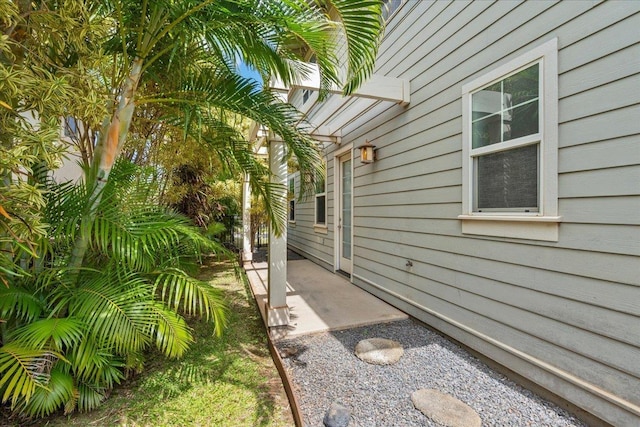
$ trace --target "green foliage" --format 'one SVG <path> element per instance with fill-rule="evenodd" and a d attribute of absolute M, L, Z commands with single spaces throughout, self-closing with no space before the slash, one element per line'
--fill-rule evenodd
<path fill-rule="evenodd" d="M 165 158 L 180 154 L 174 147 L 184 143 L 205 147 L 204 159 L 216 168 L 216 177 L 237 178 L 248 172 L 254 192 L 277 233 L 283 230 L 287 211 L 276 196 L 281 188 L 269 183 L 270 171 L 258 157 L 237 118 L 254 121 L 280 136 L 303 172 L 322 168 L 316 143 L 305 133 L 303 116 L 274 93 L 237 74 L 236 63 L 239 58 L 259 71 L 263 78 L 279 77 L 286 85 L 307 71 L 300 61 L 309 52 L 315 53 L 321 72 L 322 94 L 335 85 L 350 93 L 372 72 L 381 26 L 380 1 L 320 0 L 182 0 L 18 1 L 0 0 L 0 176 L 0 394 L 4 403 L 25 414 L 41 416 L 62 408 L 67 412 L 94 408 L 103 400 L 108 390 L 144 363 L 144 351 L 152 346 L 170 358 L 182 356 L 194 338 L 183 316 L 197 315 L 213 320 L 216 333 L 221 333 L 225 318 L 221 294 L 189 275 L 201 254 L 223 250 L 207 239 L 184 217 L 159 206 L 174 168 L 158 160 L 163 146 Z M 88 170 L 83 184 L 56 185 L 45 180 L 46 172 L 57 164 L 67 147 L 58 143 L 61 119 L 70 114 L 83 123 L 76 145 Z M 112 170 L 121 151 L 132 161 L 161 169 L 153 175 L 122 163 Z M 340 80 L 343 39 L 346 43 L 346 79 Z M 210 191 L 221 190 L 207 179 Z M 122 148 L 130 136 L 131 150 Z M 234 191 L 222 188 L 225 197 Z"/>
<path fill-rule="evenodd" d="M 373 71 L 382 26 L 380 0 L 353 1 L 349 0 L 208 0 L 157 1 L 105 0 L 89 3 L 90 13 L 113 25 L 102 48 L 113 66 L 103 68 L 110 93 L 117 95 L 109 102 L 94 162 L 100 166 L 102 176 L 108 176 L 113 158 L 109 153 L 118 153 L 127 139 L 138 155 L 129 157 L 133 160 L 154 158 L 150 151 L 161 148 L 168 138 L 175 143 L 193 141 L 208 148 L 229 175 L 237 177 L 246 172 L 250 173 L 253 192 L 261 195 L 275 232 L 282 232 L 287 212 L 277 197 L 279 189 L 269 183 L 269 174 L 255 154 L 254 148 L 233 124 L 237 115 L 266 127 L 283 139 L 288 147 L 286 156 L 295 156 L 302 171 L 321 169 L 320 155 L 315 143 L 305 132 L 304 118 L 296 109 L 280 100 L 276 93 L 238 75 L 236 65 L 240 59 L 258 71 L 265 81 L 273 77 L 289 84 L 308 71 L 301 61 L 309 53 L 314 53 L 321 72 L 322 95 L 330 88 L 341 87 L 347 94 L 354 91 Z"/>
<path fill-rule="evenodd" d="M 195 339 L 186 355 L 178 360 L 166 358 L 154 348 L 145 354 L 145 371 L 132 376 L 112 390 L 109 399 L 94 411 L 67 415 L 57 414 L 40 421 L 41 425 L 54 427 L 87 426 L 95 425 L 106 426 L 220 426 L 231 425 L 272 427 L 293 425 L 291 411 L 277 370 L 268 351 L 263 322 L 248 285 L 236 271 L 238 267 L 237 263 L 207 258 L 198 277 L 224 292 L 224 297 L 229 306 L 228 325 L 221 339 L 211 339 L 211 325 L 203 319 L 193 318 L 186 319 Z"/>
<path fill-rule="evenodd" d="M 221 221 L 226 217 L 241 214 L 240 206 L 241 188 L 237 180 L 227 179 L 220 173 L 220 169 L 202 162 L 195 161 L 177 167 L 172 174 L 172 179 L 164 195 L 164 200 L 177 211 L 192 219 L 195 224 L 211 232 L 215 229 L 215 224 Z"/>
<path fill-rule="evenodd" d="M 220 335 L 225 323 L 225 308 L 221 293 L 208 284 L 195 279 L 187 273 L 194 260 L 206 253 L 223 251 L 216 243 L 207 239 L 185 218 L 156 204 L 158 192 L 154 185 L 153 175 L 123 162 L 116 167 L 98 205 L 93 207 L 92 191 L 83 185 L 47 183 L 45 219 L 50 225 L 48 237 L 38 242 L 34 249 L 40 258 L 33 257 L 25 262 L 26 276 L 9 278 L 7 286 L 0 287 L 0 319 L 3 323 L 0 352 L 0 390 L 2 401 L 10 404 L 13 409 L 31 416 L 45 416 L 61 408 L 68 412 L 95 408 L 105 397 L 109 389 L 122 380 L 128 370 L 137 370 L 142 366 L 146 349 L 153 346 L 169 358 L 182 357 L 193 341 L 192 333 L 183 316 L 198 316 L 212 321 L 215 333 Z M 82 233 L 87 233 L 89 244 L 83 265 L 77 270 L 70 270 L 67 266 L 75 242 Z M 89 209 L 96 211 L 95 219 L 87 224 L 83 219 Z"/>
<path fill-rule="evenodd" d="M 87 104 L 93 96 L 85 96 L 84 83 L 93 81 L 85 71 L 93 60 L 97 40 L 104 34 L 104 23 L 91 19 L 81 0 L 52 1 L 18 1 L 0 0 L 0 153 L 0 257 L 0 283 L 6 284 L 8 276 L 25 274 L 20 265 L 22 257 L 33 256 L 33 242 L 46 234 L 46 224 L 41 220 L 44 201 L 37 175 L 59 166 L 68 146 L 60 141 L 61 118 L 69 114 L 69 107 L 81 100 L 85 101 L 84 112 L 92 111 Z"/>

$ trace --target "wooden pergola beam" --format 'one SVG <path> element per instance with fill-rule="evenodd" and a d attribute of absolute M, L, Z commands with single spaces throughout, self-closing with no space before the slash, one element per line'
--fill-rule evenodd
<path fill-rule="evenodd" d="M 374 74 L 358 89 L 349 96 L 353 97 L 368 98 L 373 100 L 393 102 L 402 105 L 407 105 L 410 101 L 410 82 L 406 79 Z M 274 79 L 270 82 L 270 88 L 275 91 L 288 93 L 292 90 L 297 89 L 306 89 L 314 91 L 320 91 L 320 72 L 317 64 L 309 63 L 303 63 L 300 68 L 307 70 L 306 75 L 301 77 L 289 86 L 285 86 L 281 81 Z M 335 87 L 331 87 L 328 92 L 335 94 L 342 94 L 342 89 Z"/>

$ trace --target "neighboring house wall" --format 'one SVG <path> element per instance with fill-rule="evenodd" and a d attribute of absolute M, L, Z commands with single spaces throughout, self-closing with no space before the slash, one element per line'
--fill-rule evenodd
<path fill-rule="evenodd" d="M 84 175 L 80 164 L 81 158 L 74 146 L 68 134 L 71 131 L 75 131 L 75 119 L 73 122 L 73 126 L 69 127 L 65 119 L 61 119 L 60 124 L 60 131 L 58 144 L 67 147 L 65 155 L 61 158 L 61 165 L 56 169 L 50 171 L 50 174 L 56 182 L 76 181 Z M 30 111 L 20 114 L 34 129 L 40 128 L 40 121 L 37 111 Z"/>
<path fill-rule="evenodd" d="M 82 178 L 84 173 L 81 166 L 81 157 L 77 154 L 73 153 L 73 149 L 70 148 L 70 153 L 67 154 L 63 160 L 61 167 L 52 171 L 52 175 L 55 181 L 59 183 L 69 181 L 76 182 Z"/>
<path fill-rule="evenodd" d="M 640 425 L 640 51 L 640 2 L 518 2 L 407 1 L 390 22 L 379 55 L 376 73 L 408 79 L 411 83 L 411 101 L 408 107 L 381 102 L 342 128 L 342 145 L 328 147 L 327 235 L 313 231 L 313 201 L 297 204 L 296 223 L 288 235 L 291 246 L 331 269 L 335 264 L 333 203 L 334 152 L 350 144 L 355 148 L 367 139 L 378 147 L 378 161 L 365 166 L 354 160 L 353 282 L 505 366 L 614 425 Z M 557 242 L 463 234 L 460 216 L 463 212 L 463 148 L 462 87 L 556 37 L 558 42 L 557 213 L 560 217 Z M 311 121 L 323 113 L 320 105 L 308 114 Z"/>
<path fill-rule="evenodd" d="M 61 119 L 60 138 L 59 144 L 67 146 L 67 150 L 65 156 L 63 157 L 61 166 L 51 172 L 53 179 L 59 183 L 70 181 L 75 182 L 79 181 L 84 175 L 82 168 L 82 157 L 73 143 L 72 138 L 78 131 L 78 127 L 83 125 L 76 122 L 75 118 L 68 117 Z"/>

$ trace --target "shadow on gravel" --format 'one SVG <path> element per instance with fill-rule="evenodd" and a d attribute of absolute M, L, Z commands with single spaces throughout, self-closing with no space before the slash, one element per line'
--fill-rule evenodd
<path fill-rule="evenodd" d="M 355 425 L 439 426 L 414 408 L 410 394 L 421 389 L 434 389 L 452 396 L 470 406 L 480 415 L 484 426 L 518 426 L 547 425 L 573 427 L 585 425 L 563 409 L 510 380 L 455 343 L 437 333 L 419 321 L 410 319 L 282 340 L 276 344 L 296 386 L 305 422 L 309 425 L 322 425 L 323 414 L 332 403 L 339 402 L 351 410 Z M 395 365 L 371 365 L 360 360 L 354 354 L 355 347 L 360 340 L 376 337 L 398 341 L 404 347 L 404 354 Z"/>

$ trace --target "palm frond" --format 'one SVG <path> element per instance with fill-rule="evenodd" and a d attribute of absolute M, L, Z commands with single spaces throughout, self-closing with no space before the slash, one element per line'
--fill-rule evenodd
<path fill-rule="evenodd" d="M 155 312 L 156 322 L 153 332 L 155 336 L 155 341 L 156 347 L 168 357 L 175 358 L 182 356 L 189 347 L 190 343 L 194 341 L 189 328 L 183 318 L 159 303 L 156 303 L 152 306 Z"/>
<path fill-rule="evenodd" d="M 199 116 L 206 118 L 204 110 L 213 108 L 222 110 L 250 118 L 257 122 L 265 125 L 275 133 L 281 136 L 288 146 L 288 155 L 295 155 L 301 170 L 314 171 L 323 168 L 319 150 L 314 141 L 298 129 L 297 124 L 301 118 L 298 111 L 290 105 L 279 102 L 274 94 L 266 90 L 255 94 L 256 85 L 254 81 L 235 75 L 214 70 L 205 70 L 193 75 L 189 76 L 180 90 L 176 92 L 159 93 L 156 98 L 147 100 L 149 102 L 165 103 L 172 106 L 181 106 L 192 111 L 197 105 L 204 111 Z M 277 214 L 272 220 L 272 224 L 278 233 L 282 232 L 285 221 L 286 210 L 271 205 L 272 195 L 277 194 L 274 186 L 269 187 L 265 178 L 267 174 L 264 167 L 260 167 L 248 145 L 235 143 L 233 138 L 223 139 L 227 147 L 219 147 L 219 152 L 227 155 L 220 156 L 228 166 L 238 167 L 251 174 L 255 190 L 263 193 L 271 213 Z M 199 133 L 193 136 L 213 145 L 221 144 L 216 134 L 211 136 L 206 133 Z M 312 187 L 310 186 L 303 191 L 310 191 Z"/>
<path fill-rule="evenodd" d="M 191 277 L 179 269 L 172 268 L 170 269 L 165 269 L 157 275 L 154 285 L 156 293 L 160 294 L 160 299 L 170 308 L 174 310 L 181 310 L 188 315 L 198 315 L 207 319 L 213 319 L 216 335 L 220 336 L 226 323 L 226 307 L 222 292 L 205 282 L 200 281 Z"/>
<path fill-rule="evenodd" d="M 16 285 L 12 285 L 9 287 L 0 286 L 0 318 L 5 319 L 14 318 L 21 321 L 29 322 L 38 318 L 44 310 L 44 306 L 40 298 L 31 291 Z"/>
<path fill-rule="evenodd" d="M 78 395 L 76 404 L 78 409 L 83 412 L 92 410 L 98 408 L 103 401 L 107 398 L 107 388 L 99 387 L 91 383 L 79 382 L 77 386 Z"/>
<path fill-rule="evenodd" d="M 373 73 L 378 49 L 384 26 L 381 16 L 382 0 L 363 0 L 359 1 L 345 0 L 315 0 L 330 6 L 336 13 L 342 24 L 339 28 L 343 30 L 346 39 L 348 64 L 346 80 L 343 91 L 346 96 L 352 93 Z"/>
<path fill-rule="evenodd" d="M 29 400 L 35 392 L 37 387 L 46 387 L 50 376 L 49 373 L 52 362 L 61 356 L 54 352 L 46 350 L 38 350 L 27 348 L 15 342 L 10 342 L 0 348 L 0 392 L 2 392 L 2 403 L 11 400 L 11 406 L 15 407 L 21 399 Z"/>
<path fill-rule="evenodd" d="M 15 330 L 9 335 L 11 339 L 25 346 L 36 350 L 51 349 L 55 351 L 61 352 L 76 345 L 82 340 L 86 333 L 85 326 L 81 321 L 71 318 L 48 318 L 31 322 Z"/>
<path fill-rule="evenodd" d="M 91 333 L 95 336 L 97 341 L 103 343 L 107 348 L 112 347 L 117 354 L 124 354 L 128 351 L 138 351 L 150 343 L 150 337 L 148 331 L 154 327 L 153 312 L 148 303 L 153 299 L 150 286 L 141 278 L 125 271 L 112 271 L 103 272 L 99 275 L 84 275 L 81 279 L 81 284 L 75 291 L 69 302 L 69 315 L 74 317 L 84 322 Z"/>
<path fill-rule="evenodd" d="M 89 335 L 78 345 L 69 350 L 66 356 L 69 361 L 67 370 L 72 373 L 79 383 L 92 384 L 97 388 L 108 389 L 119 383 L 124 377 L 122 370 L 126 365 L 121 358 L 117 357 L 107 349 L 98 345 L 95 340 L 95 337 Z"/>
<path fill-rule="evenodd" d="M 43 417 L 52 414 L 60 407 L 64 407 L 74 400 L 75 389 L 74 388 L 74 380 L 72 376 L 53 367 L 45 387 L 40 387 L 36 388 L 33 394 L 29 399 L 25 398 L 21 399 L 17 405 L 18 410 L 30 416 L 37 417 Z"/>

